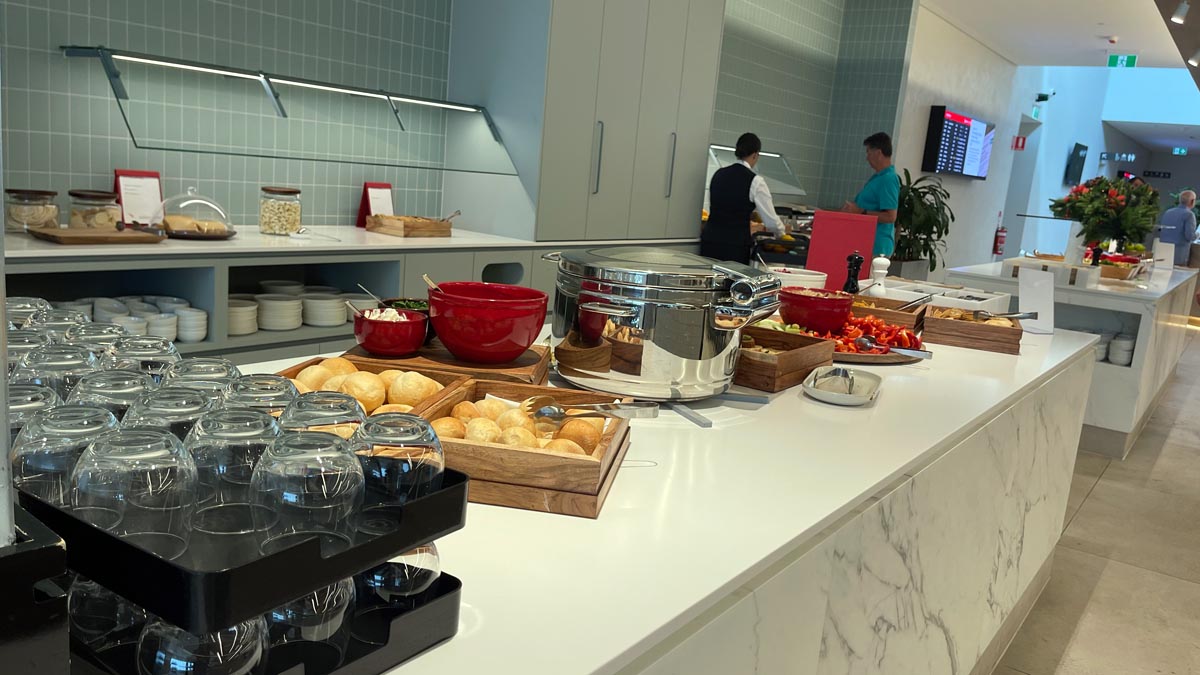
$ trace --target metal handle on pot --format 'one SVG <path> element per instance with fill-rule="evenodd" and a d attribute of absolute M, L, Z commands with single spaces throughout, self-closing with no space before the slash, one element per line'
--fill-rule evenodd
<path fill-rule="evenodd" d="M 634 308 L 603 303 L 589 302 L 578 305 L 580 310 L 610 316 L 625 318 L 633 318 L 638 316 L 638 311 Z"/>
<path fill-rule="evenodd" d="M 779 279 L 770 273 L 757 274 L 758 270 L 744 265 L 727 265 L 719 264 L 713 266 L 713 270 L 729 277 L 732 281 L 729 290 L 729 297 L 732 302 L 741 306 L 749 306 L 762 299 L 765 295 L 778 291 L 781 285 Z"/>
<path fill-rule="evenodd" d="M 545 261 L 557 263 L 561 261 L 561 252 L 552 252 L 544 253 L 540 258 Z"/>

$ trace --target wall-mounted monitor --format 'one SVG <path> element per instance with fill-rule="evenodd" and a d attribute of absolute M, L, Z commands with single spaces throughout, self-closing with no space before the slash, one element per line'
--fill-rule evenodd
<path fill-rule="evenodd" d="M 1075 143 L 1068 160 L 1064 175 L 1064 184 L 1072 186 L 1078 185 L 1081 181 L 1085 162 L 1087 157 L 1088 147 L 1079 143 Z"/>
<path fill-rule="evenodd" d="M 988 171 L 995 133 L 995 125 L 949 109 L 944 106 L 932 106 L 922 166 L 924 172 L 941 174 L 958 175 L 978 179 L 986 179 Z"/>

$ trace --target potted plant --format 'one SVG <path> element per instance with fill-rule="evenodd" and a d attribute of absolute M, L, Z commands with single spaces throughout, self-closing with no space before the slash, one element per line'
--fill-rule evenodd
<path fill-rule="evenodd" d="M 935 176 L 921 176 L 914 180 L 909 170 L 905 168 L 901 182 L 895 232 L 896 247 L 893 256 L 892 274 L 909 278 L 926 278 L 925 266 L 931 273 L 944 261 L 945 241 L 951 223 L 955 222 L 955 216 L 948 203 L 950 194 L 943 186 L 940 178 Z"/>
<path fill-rule="evenodd" d="M 1061 198 L 1051 200 L 1050 210 L 1054 216 L 1078 222 L 1081 227 L 1079 235 L 1084 245 L 1092 247 L 1106 240 L 1116 240 L 1120 248 L 1125 242 L 1140 243 L 1152 232 L 1160 211 L 1157 192 L 1147 184 L 1137 185 L 1127 181 L 1096 177 L 1072 188 L 1068 194 Z"/>

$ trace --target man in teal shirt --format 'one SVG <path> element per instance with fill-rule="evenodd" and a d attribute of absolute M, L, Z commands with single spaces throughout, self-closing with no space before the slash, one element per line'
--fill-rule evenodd
<path fill-rule="evenodd" d="M 878 221 L 873 252 L 874 256 L 891 256 L 895 248 L 895 223 L 897 215 L 900 189 L 899 181 L 892 162 L 893 147 L 890 136 L 882 131 L 870 136 L 864 140 L 867 162 L 875 172 L 854 200 L 845 202 L 842 211 L 876 217 Z"/>

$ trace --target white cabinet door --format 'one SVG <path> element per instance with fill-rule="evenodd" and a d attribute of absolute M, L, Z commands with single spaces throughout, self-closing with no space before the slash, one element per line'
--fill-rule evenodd
<path fill-rule="evenodd" d="M 681 85 L 690 0 L 654 0 L 650 6 L 640 99 L 638 130 L 634 164 L 628 238 L 662 238 L 667 232 L 668 205 L 674 190 L 675 157 L 678 147 L 677 119 L 679 114 Z"/>
<path fill-rule="evenodd" d="M 551 17 L 536 226 L 536 239 L 541 240 L 581 240 L 585 238 L 590 187 L 592 142 L 596 108 L 596 83 L 600 66 L 601 32 L 604 16 L 604 3 L 578 0 L 554 0 Z"/>
<path fill-rule="evenodd" d="M 599 77 L 596 82 L 596 103 L 593 133 L 593 167 L 587 212 L 586 239 L 625 239 L 629 233 L 628 221 L 636 146 L 643 65 L 646 42 L 646 24 L 651 0 L 605 0 L 601 40 Z M 579 83 L 579 88 L 586 88 L 587 81 Z"/>
<path fill-rule="evenodd" d="M 674 180 L 665 237 L 699 237 L 707 168 L 707 155 L 713 116 L 724 14 L 725 0 L 691 0 L 687 21 L 687 32 L 678 117 Z"/>

